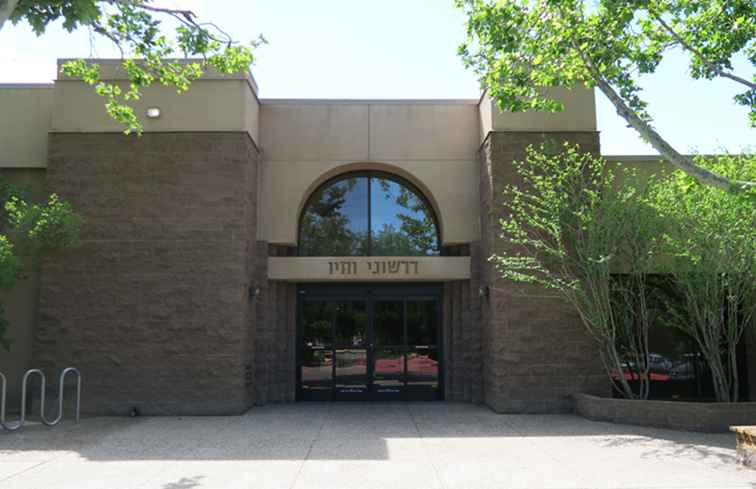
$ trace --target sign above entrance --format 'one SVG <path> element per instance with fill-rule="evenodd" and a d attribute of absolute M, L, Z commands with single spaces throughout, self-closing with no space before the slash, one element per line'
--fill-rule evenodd
<path fill-rule="evenodd" d="M 358 281 L 362 282 L 379 281 L 438 281 L 465 280 L 470 278 L 470 257 L 435 257 L 272 257 L 268 258 L 268 279 L 273 280 L 305 282 L 322 281 Z"/>

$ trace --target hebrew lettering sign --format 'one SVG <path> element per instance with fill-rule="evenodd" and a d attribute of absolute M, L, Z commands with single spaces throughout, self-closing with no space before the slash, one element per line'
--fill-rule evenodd
<path fill-rule="evenodd" d="M 295 281 L 416 281 L 449 280 L 462 280 L 470 278 L 470 257 L 434 257 L 420 256 L 416 257 L 268 257 L 268 278 L 272 280 Z"/>
<path fill-rule="evenodd" d="M 330 276 L 357 276 L 367 274 L 377 275 L 410 276 L 416 276 L 420 273 L 418 260 L 401 260 L 391 259 L 385 260 L 377 259 L 368 261 L 340 260 L 332 260 L 328 261 Z M 362 273 L 359 268 L 363 268 Z"/>

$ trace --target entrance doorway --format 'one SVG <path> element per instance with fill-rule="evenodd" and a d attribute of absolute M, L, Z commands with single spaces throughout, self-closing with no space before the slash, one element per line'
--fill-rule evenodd
<path fill-rule="evenodd" d="M 303 286 L 298 289 L 298 352 L 297 399 L 305 401 L 316 400 L 328 401 L 359 400 L 443 400 L 441 336 L 441 288 L 437 286 Z"/>

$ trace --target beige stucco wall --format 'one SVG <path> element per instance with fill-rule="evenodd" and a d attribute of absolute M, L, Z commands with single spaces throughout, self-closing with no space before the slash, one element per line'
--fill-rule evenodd
<path fill-rule="evenodd" d="M 249 87 L 245 80 L 199 80 L 194 82 L 187 92 L 179 94 L 173 88 L 157 85 L 145 90 L 142 98 L 132 104 L 146 132 L 183 132 L 248 131 L 253 140 L 257 136 L 256 101 L 248 95 Z M 109 116 L 104 107 L 105 99 L 97 95 L 92 87 L 77 81 L 58 80 L 55 85 L 51 130 L 55 132 L 120 132 L 124 128 Z M 160 108 L 161 116 L 156 119 L 148 119 L 145 114 L 150 107 Z"/>
<path fill-rule="evenodd" d="M 0 168 L 37 168 L 46 166 L 47 154 L 47 134 L 50 123 L 53 89 L 53 85 L 0 85 Z"/>
<path fill-rule="evenodd" d="M 478 239 L 478 169 L 475 155 L 478 148 L 479 120 L 475 101 L 289 101 L 263 100 L 260 116 L 260 138 L 263 155 L 259 236 L 261 240 L 278 244 L 293 245 L 297 243 L 298 218 L 305 201 L 312 191 L 329 178 L 348 171 L 371 169 L 394 173 L 406 178 L 419 187 L 431 201 L 439 218 L 443 244 L 467 243 Z"/>
<path fill-rule="evenodd" d="M 259 142 L 259 102 L 256 95 L 256 85 L 249 74 L 231 75 L 222 75 L 207 73 L 200 79 L 192 83 L 188 91 L 178 95 L 175 89 L 156 84 L 144 90 L 142 98 L 132 104 L 146 132 L 182 132 L 247 131 L 255 142 Z M 54 91 L 51 130 L 55 132 L 120 132 L 124 128 L 109 117 L 104 108 L 105 100 L 94 92 L 94 88 L 60 73 Z M 119 62 L 112 60 L 96 60 L 101 67 L 101 77 L 105 80 L 115 82 L 127 87 Z M 161 114 L 157 119 L 146 118 L 146 110 L 151 107 L 160 108 Z M 66 61 L 59 59 L 59 65 Z"/>
<path fill-rule="evenodd" d="M 556 87 L 545 90 L 546 94 L 564 104 L 564 111 L 555 113 L 530 111 L 520 113 L 504 112 L 500 111 L 493 100 L 485 93 L 480 102 L 481 126 L 480 140 L 484 140 L 489 131 L 537 131 L 541 132 L 560 131 L 597 131 L 594 90 L 583 87 L 577 87 L 570 89 Z"/>

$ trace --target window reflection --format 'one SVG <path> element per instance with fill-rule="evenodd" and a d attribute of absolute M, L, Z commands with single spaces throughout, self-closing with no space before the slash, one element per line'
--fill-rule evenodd
<path fill-rule="evenodd" d="M 367 329 L 368 323 L 367 306 L 365 302 L 344 302 L 337 305 L 336 314 L 336 344 L 338 347 L 355 348 L 360 348 L 364 347 L 367 341 Z"/>
<path fill-rule="evenodd" d="M 375 313 L 374 320 L 374 327 L 375 343 L 380 346 L 399 345 L 404 345 L 403 301 L 380 301 L 375 303 L 374 308 Z"/>
<path fill-rule="evenodd" d="M 439 251 L 438 235 L 433 213 L 425 200 L 413 189 L 396 178 L 382 173 L 353 174 L 328 183 L 315 192 L 303 211 L 300 227 L 299 254 L 305 256 L 418 256 L 437 255 Z"/>
<path fill-rule="evenodd" d="M 437 343 L 437 318 L 436 309 L 437 305 L 436 301 L 430 300 L 425 301 L 407 301 L 408 345 L 419 345 L 423 346 L 434 345 Z"/>
<path fill-rule="evenodd" d="M 407 187 L 385 177 L 372 177 L 371 182 L 371 228 L 372 254 L 378 256 L 419 256 L 436 254 L 437 245 L 435 224 L 427 206 L 420 197 Z"/>
<path fill-rule="evenodd" d="M 332 385 L 333 355 L 333 323 L 337 313 L 337 304 L 317 301 L 303 304 L 302 313 L 303 332 L 302 336 L 303 348 L 303 358 L 301 370 L 302 389 L 309 392 L 312 397 L 328 396 Z"/>
<path fill-rule="evenodd" d="M 300 232 L 300 254 L 310 256 L 353 256 L 366 255 L 368 251 L 368 209 L 365 203 L 368 198 L 368 182 L 366 177 L 353 177 L 334 182 L 316 192 L 303 213 Z"/>

